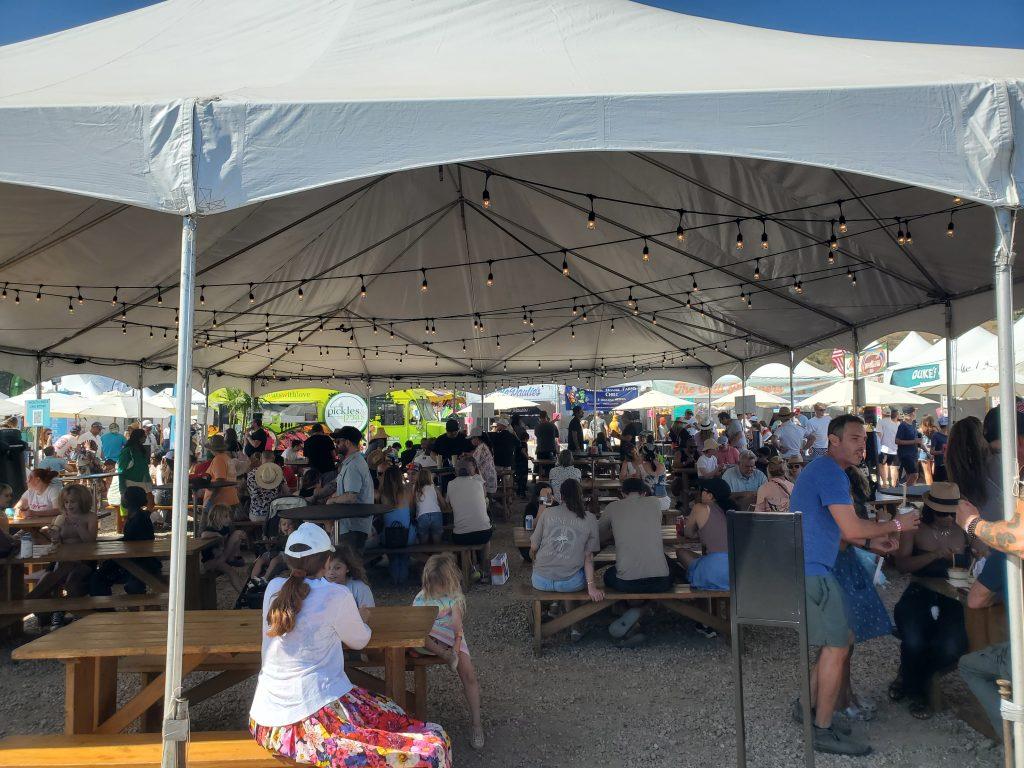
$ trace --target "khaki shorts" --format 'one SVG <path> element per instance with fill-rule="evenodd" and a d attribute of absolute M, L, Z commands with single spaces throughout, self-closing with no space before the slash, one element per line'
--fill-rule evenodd
<path fill-rule="evenodd" d="M 850 645 L 850 630 L 845 612 L 844 598 L 841 587 L 832 575 L 806 575 L 805 585 L 808 639 L 809 645 L 845 648 Z"/>

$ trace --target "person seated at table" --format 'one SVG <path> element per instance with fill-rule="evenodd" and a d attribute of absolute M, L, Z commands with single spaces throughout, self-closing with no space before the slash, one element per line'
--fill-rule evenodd
<path fill-rule="evenodd" d="M 582 472 L 580 468 L 573 466 L 573 455 L 571 451 L 567 449 L 563 449 L 558 455 L 556 466 L 552 467 L 548 476 L 548 480 L 551 486 L 556 502 L 561 502 L 560 488 L 565 481 L 570 479 L 580 482 L 582 479 Z"/>
<path fill-rule="evenodd" d="M 412 463 L 422 468 L 438 467 L 438 464 L 434 457 L 433 442 L 431 438 L 423 437 L 420 444 L 413 457 Z"/>
<path fill-rule="evenodd" d="M 599 534 L 602 540 L 609 538 L 614 539 L 616 562 L 604 572 L 603 578 L 605 587 L 622 592 L 662 592 L 671 588 L 672 580 L 662 541 L 662 508 L 657 498 L 650 496 L 647 487 L 640 478 L 630 477 L 622 481 L 623 498 L 609 503 L 602 514 L 599 523 Z"/>
<path fill-rule="evenodd" d="M 17 554 L 16 550 L 20 547 L 20 543 L 10 534 L 10 523 L 6 514 L 0 514 L 0 557 L 6 557 Z M 10 508 L 14 499 L 13 489 L 11 485 L 0 482 L 0 511 L 4 511 Z"/>
<path fill-rule="evenodd" d="M 57 505 L 60 511 L 53 525 L 44 530 L 55 545 L 96 542 L 98 530 L 98 519 L 94 511 L 92 494 L 84 485 L 70 485 L 60 491 Z M 90 579 L 95 563 L 87 561 L 60 561 L 52 564 L 33 590 L 27 595 L 27 599 L 39 599 L 51 597 L 63 591 L 70 597 L 78 597 L 87 594 Z M 52 613 L 36 613 L 41 627 L 60 628 L 64 623 L 64 612 L 59 611 Z"/>
<path fill-rule="evenodd" d="M 677 548 L 677 562 L 688 570 L 688 581 L 694 589 L 711 590 L 729 590 L 729 575 L 726 512 L 734 508 L 728 484 L 719 477 L 699 481 L 700 494 L 684 524 L 684 536 L 688 538 L 699 537 L 705 553 L 701 556 L 684 547 Z"/>
<path fill-rule="evenodd" d="M 57 481 L 58 473 L 53 470 L 36 468 L 28 476 L 26 490 L 14 506 L 16 515 L 26 519 L 55 516 L 59 513 L 58 500 L 61 490 L 61 485 Z"/>
<path fill-rule="evenodd" d="M 485 434 L 481 427 L 474 427 L 470 437 L 470 442 L 473 447 L 472 455 L 477 464 L 478 470 L 488 494 L 496 494 L 498 487 L 498 477 L 490 442 L 491 438 L 489 434 Z"/>
<path fill-rule="evenodd" d="M 732 493 L 756 493 L 767 481 L 765 474 L 755 467 L 756 457 L 752 451 L 746 449 L 739 452 L 738 463 L 734 466 L 730 467 L 722 474 L 722 478 L 729 486 Z"/>
<path fill-rule="evenodd" d="M 576 479 L 565 480 L 561 488 L 562 502 L 538 516 L 531 538 L 530 558 L 534 563 L 531 580 L 534 589 L 547 592 L 577 592 L 585 588 L 592 601 L 599 602 L 605 598 L 603 592 L 596 586 L 593 557 L 600 549 L 600 534 L 597 518 L 584 507 L 581 485 Z M 577 642 L 583 635 L 575 625 L 570 631 L 570 638 Z M 571 610 L 571 602 L 564 605 L 566 611 Z"/>
<path fill-rule="evenodd" d="M 695 461 L 695 465 L 699 479 L 708 479 L 718 477 L 720 473 L 719 464 L 717 457 L 718 447 L 717 441 L 712 438 L 709 438 L 704 441 L 702 455 Z"/>
<path fill-rule="evenodd" d="M 255 469 L 249 471 L 244 478 L 249 497 L 249 519 L 256 522 L 264 522 L 270 517 L 270 505 L 273 500 L 282 496 L 290 495 L 282 468 L 277 464 L 275 454 L 269 451 L 265 451 L 259 454 L 262 463 Z"/>
<path fill-rule="evenodd" d="M 283 456 L 273 452 L 274 458 L 274 462 L 281 468 L 286 489 L 288 495 L 292 494 L 297 490 L 298 482 L 298 476 L 294 466 L 285 463 Z"/>
<path fill-rule="evenodd" d="M 297 528 L 298 524 L 294 519 L 275 516 L 268 520 L 264 535 L 267 547 L 265 551 L 256 559 L 250 574 L 250 582 L 265 584 L 286 570 L 287 566 L 282 553 L 288 536 Z"/>
<path fill-rule="evenodd" d="M 332 583 L 344 586 L 351 592 L 358 608 L 375 608 L 375 601 L 371 590 L 367 583 L 367 576 L 362 559 L 351 547 L 344 543 L 339 543 L 329 557 L 325 573 L 325 578 Z"/>
<path fill-rule="evenodd" d="M 725 435 L 718 437 L 718 444 L 716 454 L 717 461 L 719 467 L 724 469 L 738 464 L 739 460 L 739 449 L 729 443 Z"/>
<path fill-rule="evenodd" d="M 229 507 L 228 520 L 231 519 L 231 511 L 238 505 L 240 500 L 236 483 L 237 479 L 236 473 L 223 436 L 215 435 L 209 439 L 208 449 L 214 455 L 206 472 L 212 483 L 230 483 L 221 487 L 208 489 L 204 499 L 204 514 L 209 514 L 216 505 Z"/>
<path fill-rule="evenodd" d="M 327 503 L 327 500 L 336 494 L 337 480 L 337 473 L 334 469 L 322 472 L 310 466 L 302 475 L 299 486 L 298 495 L 306 499 L 310 505 L 317 505 Z"/>
<path fill-rule="evenodd" d="M 553 490 L 549 482 L 540 481 L 535 484 L 532 496 L 524 507 L 524 526 L 525 524 L 525 516 L 532 515 L 535 522 L 543 511 L 557 503 L 554 497 Z"/>
<path fill-rule="evenodd" d="M 300 450 L 302 443 L 296 438 L 287 441 L 287 445 L 282 452 L 282 459 L 287 463 L 294 463 L 302 461 L 302 454 Z"/>
<path fill-rule="evenodd" d="M 332 546 L 326 531 L 307 521 L 288 537 L 284 553 L 290 571 L 287 578 L 276 578 L 267 586 L 263 604 L 262 663 L 249 716 L 249 730 L 256 742 L 272 753 L 302 763 L 323 766 L 359 765 L 374 768 L 398 765 L 444 768 L 452 767 L 451 743 L 442 726 L 411 719 L 395 701 L 352 685 L 345 672 L 344 648 L 363 650 L 371 638 L 371 629 L 365 622 L 369 609 L 359 609 L 350 591 L 323 578 Z"/>
<path fill-rule="evenodd" d="M 380 541 L 384 547 L 390 549 L 405 547 L 415 543 L 416 529 L 413 525 L 410 511 L 413 489 L 405 484 L 402 471 L 396 466 L 391 465 L 381 474 L 379 500 L 380 504 L 385 505 L 391 509 L 383 515 L 383 530 Z M 403 586 L 408 577 L 410 559 L 410 555 L 390 553 L 388 557 L 389 572 L 394 586 Z"/>
<path fill-rule="evenodd" d="M 459 675 L 471 717 L 471 746 L 478 751 L 484 747 L 485 737 L 481 719 L 480 688 L 464 633 L 464 618 L 466 603 L 462 588 L 461 574 L 453 556 L 449 553 L 431 555 L 425 564 L 422 575 L 422 588 L 413 601 L 413 606 L 429 606 L 438 608 L 438 614 L 425 645 L 426 650 L 445 659 L 449 667 Z"/>
<path fill-rule="evenodd" d="M 790 457 L 786 459 L 787 463 L 787 471 L 790 481 L 795 484 L 805 465 L 805 463 L 802 457 L 796 456 L 798 457 Z"/>
<path fill-rule="evenodd" d="M 955 566 L 967 568 L 970 556 L 969 539 L 956 524 L 956 509 L 960 499 L 959 489 L 954 483 L 936 482 L 924 496 L 920 527 L 915 531 L 902 535 L 893 561 L 900 573 L 911 574 L 911 580 L 895 607 L 894 616 L 901 643 L 901 661 L 899 674 L 890 687 L 890 698 L 897 701 L 908 698 L 910 713 L 917 719 L 926 719 L 931 716 L 927 702 L 927 691 L 932 676 L 956 663 L 968 648 L 964 612 L 956 590 L 947 581 L 948 569 Z"/>
<path fill-rule="evenodd" d="M 122 536 L 123 541 L 154 541 L 155 531 L 150 512 L 146 509 L 147 497 L 144 490 L 138 487 L 130 487 L 125 490 L 122 499 L 122 505 L 128 512 Z M 123 584 L 125 593 L 134 595 L 145 594 L 147 590 L 146 584 L 115 561 L 108 560 L 101 563 L 91 575 L 90 581 L 89 594 L 93 596 L 108 596 L 112 594 L 111 585 L 116 584 Z M 131 562 L 150 573 L 159 574 L 162 568 L 160 561 L 156 558 L 133 558 Z"/>
<path fill-rule="evenodd" d="M 787 476 L 787 466 L 785 460 L 777 454 L 769 460 L 767 465 L 768 477 L 766 481 L 758 490 L 754 510 L 758 512 L 788 512 L 790 500 L 794 484 Z"/>
<path fill-rule="evenodd" d="M 416 531 L 419 544 L 438 544 L 442 541 L 443 528 L 442 498 L 438 489 L 434 483 L 433 473 L 428 469 L 420 469 L 415 476 L 413 485 L 412 502 L 415 509 Z"/>
<path fill-rule="evenodd" d="M 490 583 L 489 554 L 488 542 L 492 539 L 494 530 L 487 512 L 487 502 L 482 480 L 477 472 L 475 463 L 471 457 L 463 457 L 457 464 L 457 476 L 448 483 L 447 500 L 453 512 L 453 526 L 452 543 L 460 545 L 484 545 L 477 555 L 480 570 L 474 570 L 472 577 L 486 583 Z"/>
<path fill-rule="evenodd" d="M 239 589 L 242 585 L 241 577 L 236 570 L 245 564 L 241 557 L 241 548 L 245 535 L 240 529 L 232 531 L 230 527 L 232 510 L 229 505 L 217 504 L 210 510 L 207 523 L 200 534 L 200 540 L 211 541 L 212 545 L 203 550 L 200 556 L 207 573 L 220 573 L 226 575 L 234 588 Z"/>
<path fill-rule="evenodd" d="M 405 448 L 400 452 L 399 461 L 402 466 L 407 466 L 414 461 L 417 451 L 414 443 L 411 439 L 405 440 Z"/>
<path fill-rule="evenodd" d="M 67 466 L 67 460 L 57 457 L 53 446 L 47 446 L 42 449 L 43 457 L 37 464 L 37 468 L 53 470 L 59 473 L 64 471 Z"/>

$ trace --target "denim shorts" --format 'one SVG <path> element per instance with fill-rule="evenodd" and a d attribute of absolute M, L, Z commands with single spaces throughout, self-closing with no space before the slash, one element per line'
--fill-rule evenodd
<path fill-rule="evenodd" d="M 581 591 L 586 588 L 586 578 L 584 570 L 580 569 L 575 575 L 567 579 L 561 580 L 551 580 L 540 575 L 534 570 L 532 574 L 532 586 L 536 589 L 542 591 L 567 593 Z"/>
<path fill-rule="evenodd" d="M 433 536 L 436 540 L 440 540 L 443 530 L 443 516 L 441 512 L 430 512 L 419 515 L 416 519 L 417 536 L 421 542 L 429 536 Z"/>

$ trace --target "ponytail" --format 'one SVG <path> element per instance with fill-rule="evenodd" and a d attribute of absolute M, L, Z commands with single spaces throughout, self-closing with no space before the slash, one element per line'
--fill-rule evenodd
<path fill-rule="evenodd" d="M 310 585 L 305 581 L 309 574 L 319 574 L 326 564 L 328 553 L 320 553 L 299 558 L 284 555 L 285 561 L 292 571 L 278 592 L 274 597 L 267 614 L 267 636 L 272 637 L 282 636 L 293 630 L 305 599 L 310 594 Z"/>

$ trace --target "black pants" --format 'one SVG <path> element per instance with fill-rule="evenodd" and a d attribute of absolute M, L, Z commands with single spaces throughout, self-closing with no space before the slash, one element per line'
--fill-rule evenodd
<path fill-rule="evenodd" d="M 459 545 L 479 545 L 484 544 L 490 541 L 493 535 L 494 529 L 491 528 L 463 534 L 452 534 L 452 543 Z"/>
<path fill-rule="evenodd" d="M 947 470 L 944 464 L 943 466 L 935 466 L 933 469 L 933 482 L 944 482 L 948 481 Z"/>
<path fill-rule="evenodd" d="M 670 574 L 663 577 L 655 577 L 640 579 L 627 580 L 618 578 L 616 565 L 612 565 L 605 571 L 603 579 L 606 587 L 621 592 L 644 593 L 655 593 L 669 591 L 672 587 L 673 581 Z"/>
<path fill-rule="evenodd" d="M 146 584 L 113 561 L 104 561 L 90 576 L 89 592 L 90 596 L 108 596 L 112 594 L 112 584 L 123 584 L 125 593 L 135 595 L 145 594 L 147 590 Z M 136 558 L 133 563 L 149 572 L 158 575 L 162 569 L 160 561 L 154 558 Z"/>
<path fill-rule="evenodd" d="M 894 613 L 895 623 L 901 639 L 901 669 L 904 691 L 909 697 L 925 696 L 929 680 L 933 674 L 954 664 L 967 651 L 967 638 L 962 605 L 958 601 L 932 591 L 916 583 L 911 583 L 895 606 Z M 933 608 L 937 609 L 937 618 L 933 618 Z"/>
<path fill-rule="evenodd" d="M 521 494 L 525 494 L 527 486 L 528 472 L 528 458 L 525 452 L 521 451 L 516 453 L 513 465 L 517 493 Z"/>

